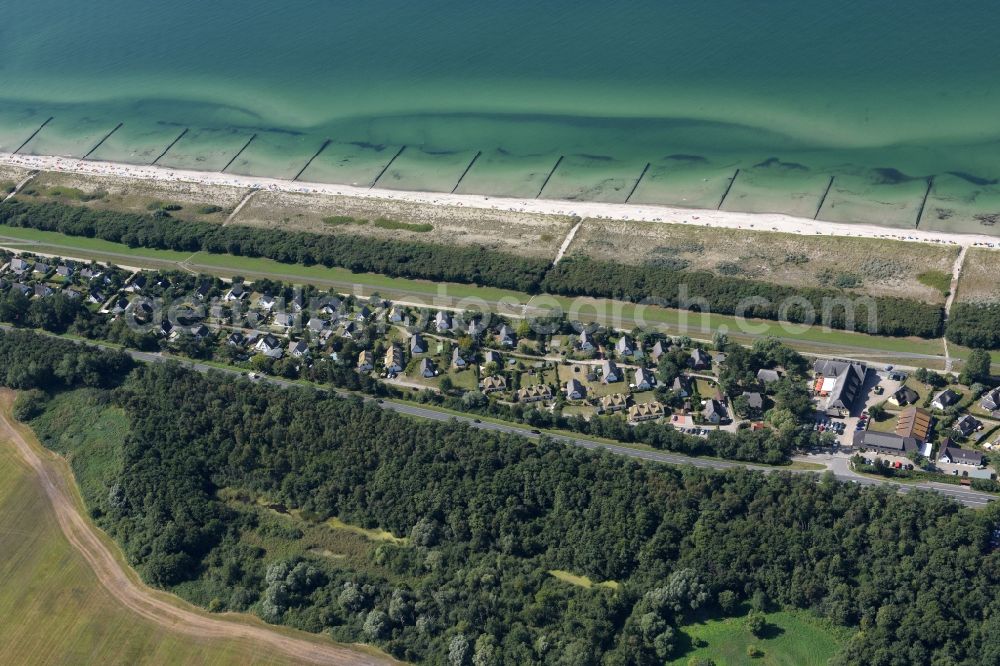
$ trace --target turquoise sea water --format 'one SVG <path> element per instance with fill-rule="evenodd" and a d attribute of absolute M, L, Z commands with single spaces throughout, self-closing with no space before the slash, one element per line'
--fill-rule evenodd
<path fill-rule="evenodd" d="M 368 185 L 382 172 L 379 186 L 524 196 L 552 197 L 721 207 L 913 226 L 930 185 L 921 227 L 989 232 L 992 214 L 1000 213 L 1000 55 L 993 32 L 1000 23 L 1000 4 L 976 0 L 957 4 L 915 0 L 905 3 L 713 0 L 598 2 L 591 0 L 464 2 L 216 0 L 212 2 L 10 0 L 0 27 L 0 150 L 149 163 L 183 133 L 157 164 L 292 178 L 316 155 L 301 179 Z M 49 117 L 51 121 L 27 144 L 23 142 Z"/>

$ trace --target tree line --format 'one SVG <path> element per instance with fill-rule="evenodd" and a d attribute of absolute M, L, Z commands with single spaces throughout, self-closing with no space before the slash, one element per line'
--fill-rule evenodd
<path fill-rule="evenodd" d="M 964 346 L 983 349 L 1000 349 L 1000 304 L 996 303 L 987 304 L 973 303 L 955 303 L 952 307 L 949 318 L 946 332 L 948 340 Z"/>
<path fill-rule="evenodd" d="M 607 297 L 637 302 L 653 302 L 664 307 L 709 310 L 722 314 L 736 314 L 743 303 L 750 302 L 743 316 L 812 324 L 810 313 L 829 313 L 824 323 L 832 328 L 893 336 L 941 337 L 943 325 L 943 307 L 913 300 L 888 297 L 858 299 L 842 290 L 785 286 L 704 272 L 676 270 L 659 266 L 635 266 L 575 257 L 565 259 L 553 267 L 545 259 L 521 257 L 479 247 L 464 247 L 374 238 L 347 234 L 326 234 L 179 220 L 162 211 L 147 215 L 93 209 L 56 203 L 32 203 L 14 200 L 0 204 L 0 224 L 54 231 L 69 235 L 99 238 L 136 247 L 233 254 L 239 256 L 264 257 L 285 263 L 314 264 L 399 277 L 477 284 L 534 293 L 540 290 L 559 295 Z M 690 305 L 681 298 L 682 288 L 695 305 Z"/>
<path fill-rule="evenodd" d="M 482 248 L 431 244 L 417 241 L 402 241 L 344 234 L 321 234 L 237 225 L 227 226 L 211 223 L 175 219 L 164 213 L 149 215 L 92 209 L 55 203 L 33 203 L 9 201 L 0 206 L 0 224 L 44 230 L 111 241 L 129 246 L 190 252 L 202 251 L 250 257 L 264 257 L 281 262 L 346 268 L 355 272 L 372 272 L 392 276 L 487 285 L 523 291 L 535 291 L 548 266 L 548 260 L 520 257 Z"/>
<path fill-rule="evenodd" d="M 105 482 L 85 499 L 97 522 L 113 536 L 146 580 L 218 610 L 249 610 L 268 620 L 380 646 L 402 659 L 434 664 L 660 664 L 683 654 L 682 628 L 696 617 L 721 617 L 756 610 L 807 609 L 839 624 L 860 629 L 844 647 L 835 664 L 986 664 L 1000 660 L 1000 557 L 993 542 L 1000 511 L 994 506 L 972 512 L 934 493 L 910 493 L 838 483 L 830 476 L 704 470 L 661 466 L 447 422 L 416 421 L 361 402 L 298 388 L 286 389 L 193 372 L 173 364 L 115 368 L 108 357 L 106 386 L 122 382 L 109 396 L 128 416 L 129 428 L 113 454 L 90 462 L 107 467 Z M 269 501 L 320 522 L 330 517 L 408 537 L 407 543 L 382 543 L 362 557 L 337 560 L 310 553 L 302 531 L 225 500 L 235 494 Z M 51 340 L 23 333 L 0 337 L 1 360 L 18 368 L 58 356 L 109 354 L 73 345 L 51 352 Z M 574 587 L 547 575 L 554 568 L 620 584 L 617 589 Z M 51 360 L 42 361 L 32 383 L 53 390 L 70 386 Z"/>

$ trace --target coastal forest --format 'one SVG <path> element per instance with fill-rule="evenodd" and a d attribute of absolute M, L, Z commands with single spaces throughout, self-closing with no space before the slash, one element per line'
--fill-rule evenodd
<path fill-rule="evenodd" d="M 403 660 L 433 664 L 661 664 L 686 654 L 685 626 L 708 618 L 747 617 L 757 629 L 763 612 L 794 609 L 851 631 L 833 663 L 966 665 L 1000 663 L 1000 560 L 996 534 L 1000 509 L 970 510 L 931 492 L 906 493 L 839 483 L 830 476 L 666 467 L 447 422 L 416 421 L 362 401 L 304 388 L 283 388 L 192 371 L 175 364 L 136 365 L 125 355 L 19 331 L 0 333 L 0 383 L 21 391 L 16 407 L 47 446 L 69 456 L 87 506 L 95 521 L 117 541 L 145 581 L 216 611 L 237 610 L 341 640 L 373 643 Z M 111 413 L 128 423 L 111 439 L 99 425 Z M 595 586 L 567 584 L 556 572 L 588 577 Z M 368 535 L 353 541 L 331 534 Z"/>
<path fill-rule="evenodd" d="M 943 307 L 896 297 L 859 297 L 843 289 L 790 287 L 755 280 L 653 266 L 635 266 L 571 257 L 554 266 L 544 259 L 517 256 L 479 247 L 465 247 L 337 234 L 323 234 L 179 220 L 162 210 L 148 215 L 82 208 L 58 203 L 30 203 L 14 200 L 0 204 L 0 224 L 100 239 L 138 247 L 268 258 L 281 262 L 345 268 L 355 272 L 372 272 L 390 276 L 481 285 L 532 293 L 545 292 L 558 295 L 607 297 L 662 306 L 801 323 L 819 323 L 838 329 L 893 336 L 940 337 L 945 329 Z M 966 305 L 947 330 L 956 340 L 974 346 L 997 346 L 996 336 L 982 334 L 1000 324 L 1000 310 Z M 752 303 L 742 312 L 740 303 Z"/>

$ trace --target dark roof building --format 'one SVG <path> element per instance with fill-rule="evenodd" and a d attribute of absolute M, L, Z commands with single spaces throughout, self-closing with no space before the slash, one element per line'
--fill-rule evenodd
<path fill-rule="evenodd" d="M 764 384 L 769 384 L 774 383 L 780 380 L 780 375 L 778 371 L 773 369 L 760 369 L 757 373 L 757 379 Z"/>
<path fill-rule="evenodd" d="M 981 422 L 971 415 L 967 414 L 956 421 L 953 428 L 956 431 L 967 437 L 974 433 L 982 426 Z"/>
<path fill-rule="evenodd" d="M 945 440 L 938 455 L 938 461 L 944 463 L 968 465 L 978 467 L 983 467 L 983 454 L 977 451 L 961 448 L 952 444 L 950 440 Z"/>
<path fill-rule="evenodd" d="M 932 401 L 932 406 L 940 410 L 944 410 L 953 405 L 957 404 L 961 400 L 961 396 L 951 389 L 946 389 L 935 395 Z"/>
<path fill-rule="evenodd" d="M 983 409 L 990 412 L 1000 411 L 1000 386 L 986 393 L 983 397 L 980 404 Z"/>
<path fill-rule="evenodd" d="M 901 436 L 893 433 L 886 433 L 863 430 L 855 433 L 853 443 L 855 448 L 866 449 L 889 455 L 905 455 L 912 451 L 918 450 L 918 443 L 915 439 Z"/>
<path fill-rule="evenodd" d="M 862 363 L 830 360 L 817 360 L 813 368 L 817 376 L 816 391 L 821 397 L 825 397 L 827 409 L 837 409 L 851 412 L 862 391 L 868 368 Z"/>
<path fill-rule="evenodd" d="M 695 348 L 691 352 L 688 363 L 692 368 L 697 370 L 711 367 L 712 357 L 705 351 L 699 348 Z"/>

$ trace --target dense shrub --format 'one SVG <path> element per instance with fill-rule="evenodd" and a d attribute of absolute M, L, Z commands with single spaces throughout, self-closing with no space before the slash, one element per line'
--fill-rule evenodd
<path fill-rule="evenodd" d="M 1000 304 L 989 304 L 955 303 L 951 310 L 946 332 L 949 340 L 964 346 L 983 349 L 1000 349 Z"/>

